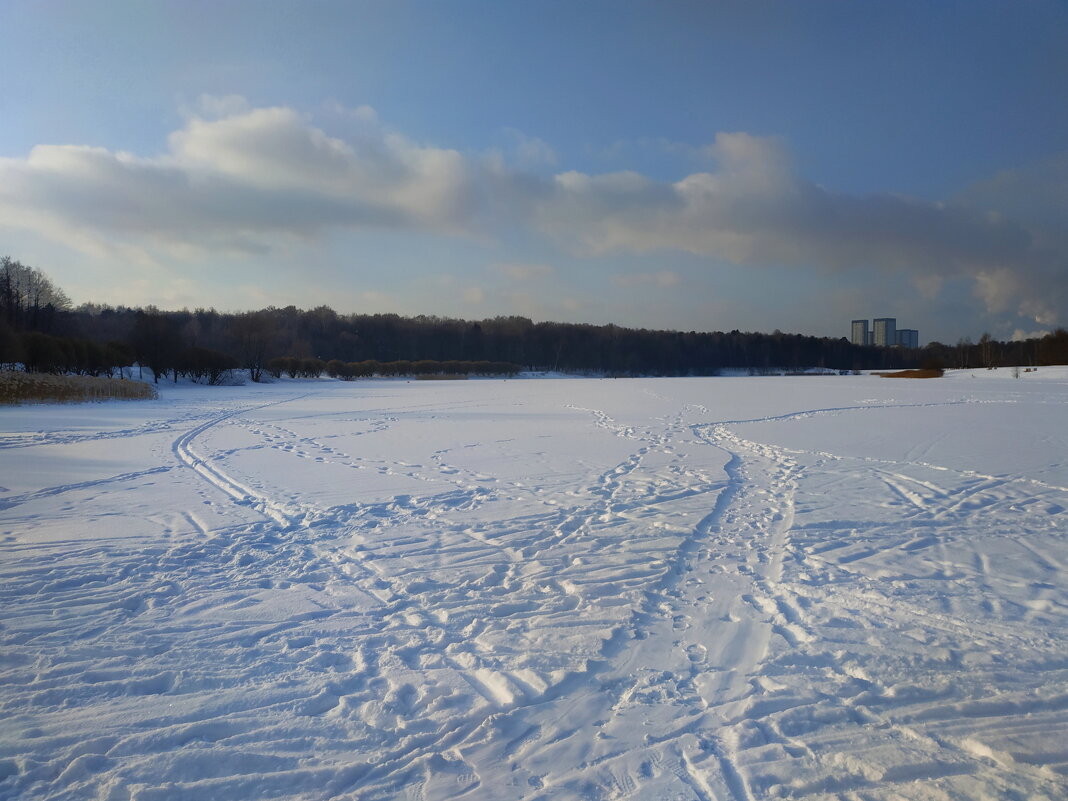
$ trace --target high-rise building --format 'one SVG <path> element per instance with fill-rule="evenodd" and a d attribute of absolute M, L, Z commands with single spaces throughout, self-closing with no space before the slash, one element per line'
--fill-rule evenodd
<path fill-rule="evenodd" d="M 869 332 L 867 319 L 861 319 L 859 320 L 853 320 L 851 324 L 851 343 L 855 345 L 864 345 L 869 344 Z"/>
<path fill-rule="evenodd" d="M 882 347 L 890 347 L 898 344 L 896 328 L 896 318 L 875 318 L 873 321 L 874 345 Z"/>
<path fill-rule="evenodd" d="M 914 349 L 919 347 L 918 342 L 918 329 L 897 329 L 897 344 L 902 347 Z"/>
<path fill-rule="evenodd" d="M 896 318 L 875 318 L 870 329 L 868 320 L 858 319 L 851 321 L 851 335 L 850 340 L 852 344 L 885 347 L 892 347 L 896 346 L 915 349 L 919 347 L 918 329 L 896 329 Z"/>

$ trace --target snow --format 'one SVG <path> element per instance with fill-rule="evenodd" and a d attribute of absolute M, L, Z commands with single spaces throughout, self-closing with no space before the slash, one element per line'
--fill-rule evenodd
<path fill-rule="evenodd" d="M 718 799 L 1054 799 L 1068 796 L 1068 543 L 1068 369 L 1042 368 L 1009 381 L 1009 371 L 961 371 L 933 381 L 868 376 L 434 382 L 310 381 L 219 388 L 166 386 L 159 401 L 5 408 L 0 421 L 0 799 L 209 799 Z"/>

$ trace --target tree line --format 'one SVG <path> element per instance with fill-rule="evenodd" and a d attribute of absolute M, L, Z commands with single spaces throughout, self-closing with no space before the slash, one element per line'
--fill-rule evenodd
<path fill-rule="evenodd" d="M 822 338 L 779 332 L 708 332 L 637 329 L 618 326 L 533 321 L 517 315 L 473 321 L 425 315 L 406 317 L 395 314 L 340 314 L 325 305 L 305 311 L 292 306 L 236 313 L 205 309 L 169 311 L 97 304 L 71 305 L 66 296 L 38 271 L 5 257 L 0 263 L 0 363 L 21 363 L 33 371 L 112 375 L 134 364 L 150 370 L 154 379 L 187 377 L 206 383 L 219 383 L 232 369 L 243 368 L 254 382 L 270 376 L 327 374 L 344 379 L 373 375 L 416 375 L 420 371 L 506 374 L 519 369 L 605 375 L 701 376 L 739 368 L 760 372 L 818 367 L 845 370 L 933 367 L 995 367 L 1003 364 L 1038 365 L 1068 362 L 1068 333 L 1061 329 L 1043 337 L 1016 342 L 997 342 L 987 334 L 976 343 L 963 340 L 952 346 L 936 342 L 919 349 L 852 345 L 846 338 Z"/>

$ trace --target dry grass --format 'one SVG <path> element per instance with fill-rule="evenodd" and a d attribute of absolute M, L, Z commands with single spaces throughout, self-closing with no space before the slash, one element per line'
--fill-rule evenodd
<path fill-rule="evenodd" d="M 138 381 L 80 376 L 70 376 L 12 371 L 0 371 L 0 404 L 9 405 L 25 403 L 74 403 L 111 400 L 144 400 L 158 397 L 154 387 Z"/>
<path fill-rule="evenodd" d="M 913 369 L 894 372 L 885 372 L 875 373 L 875 375 L 888 378 L 917 378 L 921 379 L 942 377 L 943 373 L 943 369 Z"/>

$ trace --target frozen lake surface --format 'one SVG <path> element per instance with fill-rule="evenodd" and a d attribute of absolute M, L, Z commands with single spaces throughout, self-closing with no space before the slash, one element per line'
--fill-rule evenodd
<path fill-rule="evenodd" d="M 1068 370 L 1045 367 L 1013 381 L 1005 369 L 917 382 L 860 376 L 719 379 L 292 382 L 234 388 L 164 387 L 160 401 L 1 409 L 0 417 L 0 798 L 135 801 L 305 799 L 717 799 L 1062 799 L 1068 796 Z"/>

